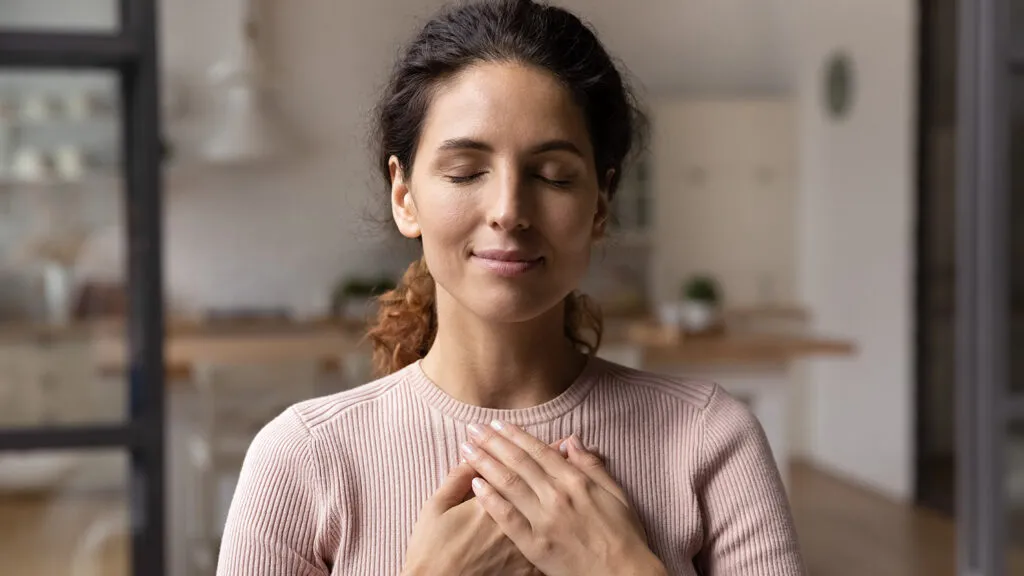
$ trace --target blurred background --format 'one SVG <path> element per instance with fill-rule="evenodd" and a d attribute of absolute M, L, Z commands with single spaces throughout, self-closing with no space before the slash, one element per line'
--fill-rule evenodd
<path fill-rule="evenodd" d="M 359 341 L 372 295 L 392 286 L 416 253 L 380 223 L 388 198 L 366 151 L 371 108 L 401 43 L 442 3 L 436 0 L 177 0 L 158 3 L 154 30 L 148 0 L 1 0 L 0 5 L 0 562 L 4 574 L 212 574 L 219 531 L 245 446 L 262 423 L 298 399 L 348 388 L 369 381 L 368 349 Z M 949 575 L 986 544 L 1006 574 L 1024 574 L 1024 427 L 979 409 L 959 416 L 957 382 L 957 321 L 957 168 L 971 149 L 958 134 L 958 81 L 974 87 L 957 62 L 967 40 L 986 46 L 984 36 L 958 37 L 962 7 L 952 0 L 560 0 L 590 22 L 626 68 L 651 118 L 651 146 L 631 165 L 615 203 L 616 227 L 596 251 L 585 291 L 602 302 L 608 330 L 601 356 L 646 369 L 714 378 L 747 402 L 764 426 L 785 480 L 812 575 Z M 1005 145 L 999 233 L 987 286 L 1002 296 L 995 347 L 999 381 L 977 384 L 985 407 L 1024 388 L 1024 226 L 1010 226 L 1024 210 L 1014 145 Z M 987 76 L 1004 91 L 1006 140 L 1016 145 L 1021 83 Z M 1012 24 L 1010 1 L 977 0 Z"/>

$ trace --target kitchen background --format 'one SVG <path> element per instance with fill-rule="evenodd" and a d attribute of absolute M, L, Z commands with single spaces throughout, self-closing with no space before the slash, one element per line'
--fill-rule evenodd
<path fill-rule="evenodd" d="M 628 68 L 653 121 L 651 148 L 630 171 L 617 202 L 618 226 L 599 248 L 584 290 L 598 298 L 616 329 L 604 354 L 624 362 L 715 376 L 747 399 L 765 425 L 786 476 L 813 574 L 952 574 L 953 528 L 948 511 L 917 508 L 915 325 L 918 5 L 910 0 L 561 0 L 591 21 Z M 330 328 L 336 295 L 347 285 L 351 302 L 366 285 L 395 280 L 415 253 L 387 228 L 386 194 L 367 155 L 368 114 L 398 46 L 442 2 L 434 0 L 260 2 L 257 9 L 259 61 L 265 71 L 265 138 L 236 138 L 223 82 L 210 75 L 241 49 L 245 5 L 238 0 L 162 1 L 160 35 L 165 143 L 165 284 L 169 337 L 179 337 L 169 379 L 172 475 L 171 573 L 203 574 L 205 529 L 217 523 L 188 506 L 208 496 L 213 508 L 231 495 L 230 469 L 210 497 L 196 454 L 195 436 L 213 437 L 201 407 L 218 353 L 194 350 L 221 350 L 237 366 L 273 347 L 323 351 L 337 370 L 310 386 L 321 393 L 366 382 L 365 351 Z M 0 70 L 0 394 L 6 394 L 0 426 L 122 419 L 124 386 L 117 359 L 117 326 L 123 316 L 124 249 L 117 78 L 111 73 Z M 0 457 L 0 525 L 34 527 L 15 534 L 0 529 L 0 557 L 18 557 L 26 572 L 68 573 L 65 564 L 123 568 L 123 454 L 89 454 L 72 464 L 58 458 Z M 5 0 L 0 7 L 0 24 L 7 27 L 109 30 L 118 24 L 115 0 Z M 677 341 L 662 325 L 679 315 L 679 301 L 699 299 L 692 280 L 706 277 L 717 287 L 716 309 L 727 325 Z M 67 554 L 39 554 L 35 537 L 59 526 L 67 536 Z M 85 382 L 76 367 L 99 362 L 98 376 Z M 255 140 L 270 146 L 255 157 L 244 157 Z M 302 333 L 307 340 L 286 344 L 282 333 Z M 935 424 L 937 436 L 952 428 L 948 418 Z"/>

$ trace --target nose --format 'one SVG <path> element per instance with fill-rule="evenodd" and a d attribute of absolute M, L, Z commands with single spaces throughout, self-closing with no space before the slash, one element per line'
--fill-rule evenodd
<path fill-rule="evenodd" d="M 514 170 L 509 170 L 499 179 L 495 179 L 494 186 L 488 208 L 488 223 L 491 228 L 508 232 L 528 229 L 531 225 L 529 213 L 529 191 L 524 178 Z"/>

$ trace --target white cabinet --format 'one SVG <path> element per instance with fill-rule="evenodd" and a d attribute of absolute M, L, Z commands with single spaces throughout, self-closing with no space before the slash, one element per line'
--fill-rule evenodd
<path fill-rule="evenodd" d="M 39 380 L 36 372 L 38 365 L 35 355 L 35 346 L 17 343 L 0 343 L 0 429 L 9 428 L 35 426 L 39 424 L 42 410 L 42 401 L 38 384 Z"/>
<path fill-rule="evenodd" d="M 797 250 L 797 191 L 796 187 L 797 147 L 794 104 L 787 99 L 663 99 L 652 106 L 651 174 L 653 195 L 652 274 L 652 295 L 657 302 L 678 298 L 682 283 L 693 273 L 711 273 L 718 279 L 730 304 L 740 306 L 763 303 L 768 300 L 789 303 L 795 298 Z"/>
<path fill-rule="evenodd" d="M 107 423 L 122 421 L 125 414 L 126 384 L 122 378 L 103 378 L 96 368 L 90 343 L 87 339 L 68 338 L 51 341 L 35 341 L 12 343 L 0 343 L 0 428 Z"/>
<path fill-rule="evenodd" d="M 44 362 L 41 372 L 42 395 L 44 400 L 42 419 L 44 424 L 60 425 L 113 423 L 123 420 L 126 383 L 121 379 L 102 379 L 97 368 L 90 343 L 86 340 L 70 339 L 42 346 L 38 354 Z"/>

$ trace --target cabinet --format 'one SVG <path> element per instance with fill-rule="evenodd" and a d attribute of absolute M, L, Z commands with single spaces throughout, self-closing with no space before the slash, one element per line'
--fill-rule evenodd
<path fill-rule="evenodd" d="M 787 98 L 739 99 L 699 99 L 677 98 L 657 100 L 652 108 L 651 177 L 652 202 L 658 207 L 652 213 L 652 294 L 657 302 L 678 299 L 682 283 L 691 275 L 703 272 L 716 276 L 730 305 L 791 303 L 795 296 L 797 249 L 797 194 L 796 183 L 797 147 L 794 104 Z"/>
<path fill-rule="evenodd" d="M 0 344 L 0 428 L 53 426 L 118 422 L 124 418 L 126 387 L 121 378 L 103 378 L 96 368 L 90 342 L 84 339 L 68 339 L 50 342 L 12 343 Z"/>
<path fill-rule="evenodd" d="M 36 374 L 38 363 L 34 355 L 35 347 L 30 345 L 16 344 L 0 344 L 0 428 L 36 427 L 40 424 L 42 411 L 40 391 Z"/>

